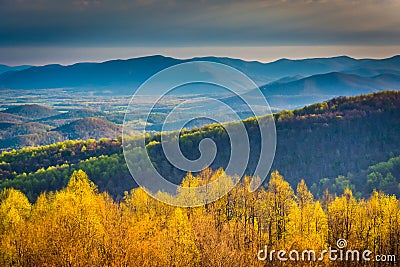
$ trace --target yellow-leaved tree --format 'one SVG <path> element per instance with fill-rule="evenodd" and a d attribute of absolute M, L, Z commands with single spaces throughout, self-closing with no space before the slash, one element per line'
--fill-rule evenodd
<path fill-rule="evenodd" d="M 164 250 L 166 258 L 166 262 L 168 266 L 198 266 L 200 261 L 200 253 L 196 245 L 195 240 L 195 235 L 191 223 L 188 219 L 187 215 L 182 208 L 175 208 L 175 209 L 168 220 L 167 227 L 164 232 L 165 240 L 165 245 Z"/>
<path fill-rule="evenodd" d="M 326 240 L 328 233 L 327 217 L 323 210 L 319 201 L 314 201 L 313 196 L 307 187 L 304 180 L 301 180 L 297 186 L 296 195 L 296 201 L 293 205 L 289 215 L 289 220 L 288 233 L 290 237 L 290 249 L 297 249 L 298 251 L 315 248 L 313 249 L 323 250 L 326 243 Z"/>
<path fill-rule="evenodd" d="M 265 217 L 263 220 L 265 224 L 264 228 L 265 228 L 267 236 L 267 245 L 271 246 L 278 245 L 283 248 L 288 246 L 287 241 L 289 217 L 290 212 L 295 202 L 295 196 L 293 190 L 287 181 L 285 181 L 282 175 L 280 175 L 278 171 L 271 172 L 271 177 L 266 190 L 265 194 L 262 198 L 261 203 Z"/>
<path fill-rule="evenodd" d="M 31 211 L 31 205 L 26 196 L 19 191 L 12 189 L 4 189 L 0 194 L 0 242 L 0 266 L 25 265 L 29 262 L 26 257 L 27 246 L 29 245 L 25 242 L 29 233 L 26 230 L 27 219 L 29 218 Z"/>

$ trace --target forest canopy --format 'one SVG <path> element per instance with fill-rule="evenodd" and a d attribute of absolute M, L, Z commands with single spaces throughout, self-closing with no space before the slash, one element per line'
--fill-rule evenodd
<path fill-rule="evenodd" d="M 372 250 L 371 258 L 383 255 L 391 260 L 378 266 L 392 266 L 399 254 L 400 224 L 400 205 L 396 197 L 374 191 L 367 199 L 356 199 L 348 188 L 339 196 L 325 194 L 323 198 L 316 200 L 302 179 L 294 190 L 279 172 L 274 171 L 265 187 L 253 192 L 248 191 L 250 177 L 246 177 L 230 192 L 215 202 L 195 208 L 173 207 L 153 199 L 140 188 L 127 192 L 121 202 L 116 202 L 106 193 L 99 193 L 96 186 L 82 170 L 74 171 L 66 187 L 59 191 L 41 194 L 34 203 L 30 203 L 24 194 L 14 189 L 3 189 L 0 198 L 0 265 L 35 266 L 239 266 L 263 266 L 267 263 L 257 259 L 258 250 L 266 247 L 270 250 L 310 250 L 321 251 L 335 245 L 338 239 L 345 239 L 349 250 Z M 271 262 L 280 266 L 343 266 L 343 261 L 331 261 L 326 257 L 319 261 L 278 261 L 275 257 Z M 181 185 L 215 179 L 225 175 L 223 170 L 212 171 L 208 168 L 196 176 L 188 174 Z M 369 263 L 361 260 L 347 261 L 345 266 L 357 266 Z M 177 196 L 186 198 L 195 196 Z"/>

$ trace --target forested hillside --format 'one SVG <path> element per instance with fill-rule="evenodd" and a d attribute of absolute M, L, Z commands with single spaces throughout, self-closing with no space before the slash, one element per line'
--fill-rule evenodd
<path fill-rule="evenodd" d="M 347 187 L 353 187 L 358 194 L 370 194 L 374 187 L 365 185 L 366 179 L 354 179 L 353 175 L 367 168 L 372 165 L 400 154 L 400 92 L 386 92 L 354 97 L 346 97 L 336 98 L 330 101 L 311 105 L 304 108 L 292 111 L 283 111 L 275 115 L 277 134 L 277 147 L 272 170 L 279 170 L 293 186 L 304 178 L 315 194 L 320 196 L 327 187 L 333 192 L 340 194 Z M 210 125 L 199 129 L 195 129 L 181 133 L 180 146 L 183 154 L 191 158 L 199 157 L 198 144 L 203 138 L 210 138 L 214 140 L 218 149 L 218 153 L 212 168 L 225 167 L 229 159 L 229 139 L 221 125 Z M 177 183 L 180 176 L 184 175 L 170 165 L 163 155 L 159 135 L 155 135 L 147 147 L 151 157 L 157 164 L 158 170 Z M 251 175 L 257 163 L 260 147 L 258 129 L 255 120 L 247 119 L 245 124 L 250 136 L 251 151 L 247 174 Z M 400 176 L 395 180 L 400 183 Z M 399 194 L 399 189 L 393 189 Z"/>
<path fill-rule="evenodd" d="M 305 180 L 316 197 L 322 197 L 326 189 L 335 194 L 341 195 L 346 187 L 352 188 L 356 197 L 367 197 L 375 189 L 400 196 L 400 175 L 396 166 L 400 152 L 400 92 L 383 92 L 355 97 L 341 97 L 293 111 L 283 111 L 274 115 L 277 129 L 277 148 L 272 170 L 279 170 L 291 185 L 295 186 L 301 179 Z M 11 187 L 22 190 L 32 201 L 43 191 L 60 189 L 67 185 L 70 176 L 74 170 L 83 169 L 98 186 L 100 191 L 107 191 L 116 198 L 121 198 L 126 190 L 131 190 L 135 185 L 127 169 L 121 146 L 121 140 L 103 139 L 99 141 L 69 141 L 48 146 L 3 152 L 0 158 L 0 188 Z M 216 142 L 218 150 L 217 156 L 212 165 L 212 169 L 224 168 L 229 158 L 230 152 L 229 140 L 222 126 L 213 123 L 202 128 L 182 131 L 180 138 L 180 146 L 183 154 L 193 159 L 199 156 L 198 145 L 199 141 L 207 137 L 211 138 Z M 148 152 L 157 169 L 172 181 L 180 183 L 186 173 L 173 168 L 165 159 L 159 143 L 160 134 L 146 137 Z M 247 174 L 251 175 L 257 162 L 259 150 L 259 142 L 257 134 L 257 125 L 254 119 L 246 119 L 245 124 L 250 136 L 251 154 Z M 388 164 L 395 167 L 381 168 Z"/>
<path fill-rule="evenodd" d="M 84 139 L 93 138 L 97 139 L 102 138 L 114 138 L 122 134 L 122 126 L 116 124 L 99 118 L 83 118 L 85 119 L 80 119 L 59 127 L 54 130 L 58 132 L 68 139 Z"/>
<path fill-rule="evenodd" d="M 59 112 L 53 109 L 48 107 L 35 104 L 31 104 L 33 105 L 28 105 L 18 106 L 4 110 L 3 112 L 6 113 L 15 115 L 23 117 L 30 119 L 38 119 L 56 115 L 60 113 Z"/>

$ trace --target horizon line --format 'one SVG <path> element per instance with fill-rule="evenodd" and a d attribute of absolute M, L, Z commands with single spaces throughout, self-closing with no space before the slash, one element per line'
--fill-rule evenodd
<path fill-rule="evenodd" d="M 185 61 L 186 60 L 212 58 L 229 59 L 238 60 L 249 63 L 254 62 L 262 64 L 268 64 L 276 62 L 283 60 L 293 61 L 297 61 L 319 59 L 347 58 L 357 60 L 385 60 L 394 58 L 400 56 L 400 54 L 395 53 L 389 56 L 379 57 L 361 57 L 351 56 L 347 54 L 327 56 L 307 57 L 283 57 L 269 61 L 255 60 L 251 60 L 239 57 L 221 56 L 214 55 L 202 56 L 194 56 L 190 57 L 182 56 L 183 57 L 176 56 L 172 56 L 164 54 L 151 54 L 128 57 L 125 57 L 94 60 L 86 60 L 63 64 L 64 63 L 56 63 L 34 64 L 9 64 L 0 62 L 0 65 L 11 67 L 22 67 L 20 66 L 38 67 L 56 65 L 64 67 L 71 66 L 79 64 L 100 64 L 115 61 L 125 61 L 144 58 L 156 57 L 160 57 L 181 60 Z"/>

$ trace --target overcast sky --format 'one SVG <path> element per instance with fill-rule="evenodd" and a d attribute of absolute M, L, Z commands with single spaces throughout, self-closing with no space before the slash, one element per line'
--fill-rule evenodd
<path fill-rule="evenodd" d="M 96 61 L 114 58 L 126 58 L 152 54 L 163 54 L 178 57 L 187 57 L 209 55 L 228 56 L 254 60 L 268 61 L 283 57 L 298 58 L 339 55 L 344 54 L 356 57 L 387 57 L 400 53 L 400 0 L 252 0 L 248 1 L 226 0 L 125 0 L 121 1 L 87 0 L 82 1 L 68 0 L 0 0 L 0 63 L 13 64 L 36 64 L 59 63 L 67 64 L 79 61 Z"/>

